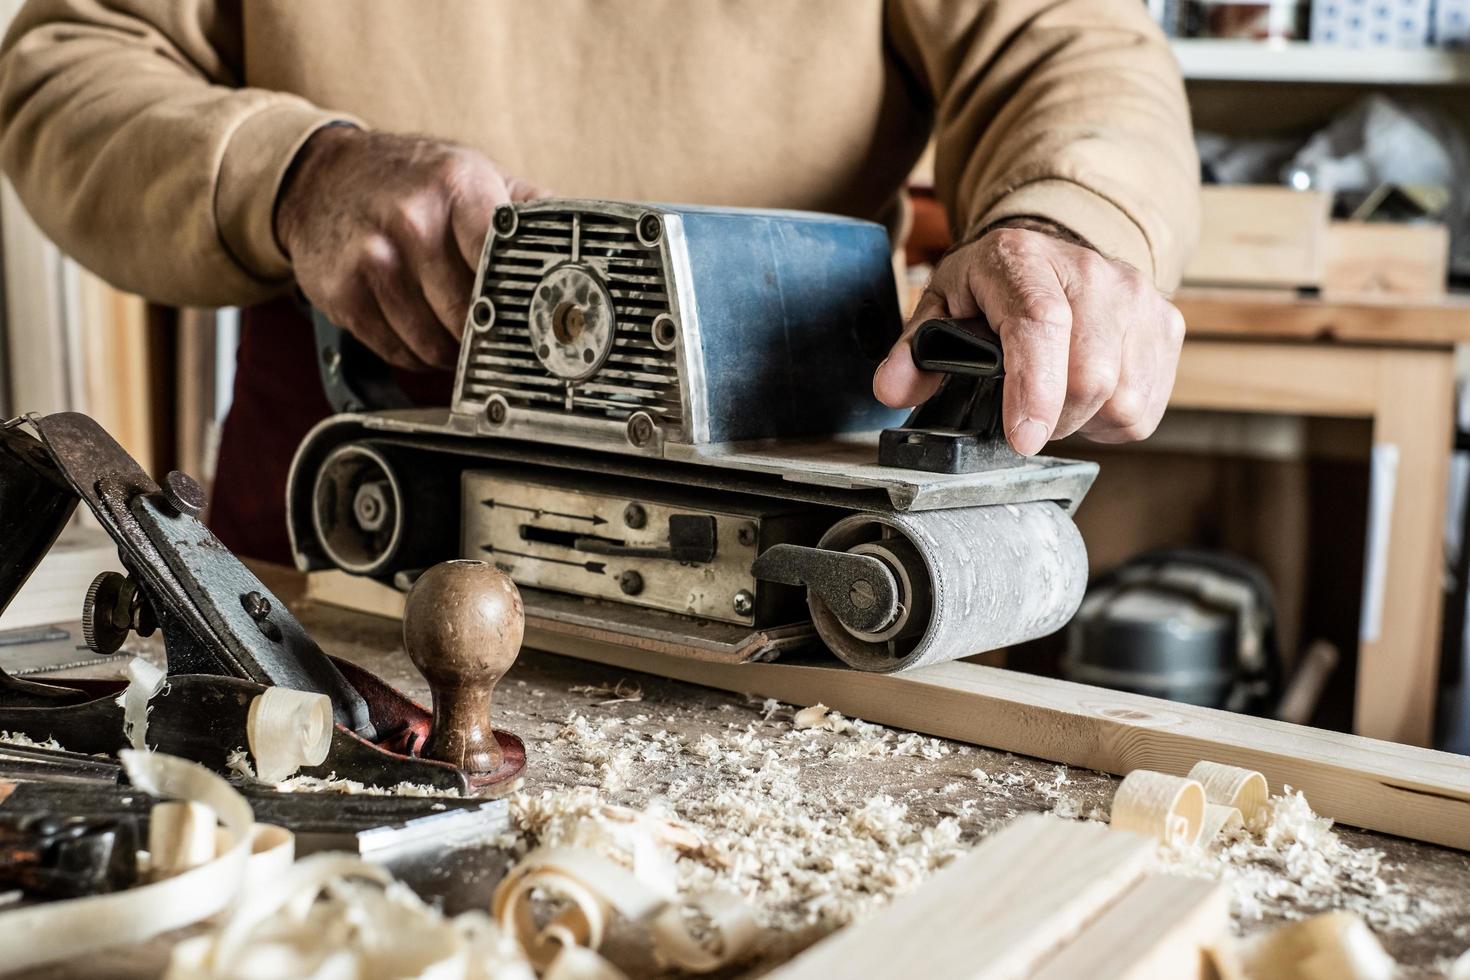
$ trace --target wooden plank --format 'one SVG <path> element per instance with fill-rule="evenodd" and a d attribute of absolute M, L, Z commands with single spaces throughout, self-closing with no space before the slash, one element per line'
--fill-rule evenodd
<path fill-rule="evenodd" d="M 1388 297 L 1359 296 L 1324 299 L 1303 298 L 1288 290 L 1233 289 L 1189 287 L 1179 290 L 1172 300 L 1185 316 L 1190 338 L 1213 337 L 1314 340 L 1327 339 L 1350 342 L 1419 345 L 1445 345 L 1470 341 L 1470 295 L 1453 293 L 1431 302 Z"/>
<path fill-rule="evenodd" d="M 1305 287 L 1321 284 L 1331 196 L 1319 191 L 1299 191 L 1277 186 L 1206 186 L 1201 191 L 1201 238 L 1184 272 L 1185 282 L 1224 285 Z"/>
<path fill-rule="evenodd" d="M 1366 577 L 1355 694 L 1354 730 L 1369 736 L 1420 745 L 1432 744 L 1437 703 L 1442 619 L 1443 533 L 1453 436 L 1455 389 L 1454 357 L 1450 352 L 1391 350 L 1380 359 L 1373 426 L 1374 466 L 1393 468 L 1382 486 L 1388 499 L 1373 502 L 1374 521 L 1386 521 L 1386 527 L 1370 526 L 1367 567 L 1378 574 Z"/>
<path fill-rule="evenodd" d="M 1034 974 L 1034 980 L 1074 980 L 1083 976 L 1093 980 L 1151 980 L 1162 976 L 1177 980 L 1213 980 L 1216 975 L 1207 949 L 1229 938 L 1228 896 L 1224 888 L 1212 880 L 1153 874 L 1143 879 L 1045 962 Z"/>
<path fill-rule="evenodd" d="M 1028 976 L 1045 957 L 1076 934 L 1143 874 L 1156 849 L 1148 839 L 1091 823 L 1071 822 L 1040 815 L 1029 815 L 1016 820 L 871 921 L 839 931 L 768 975 L 775 980 L 831 980 L 848 977 L 923 977 L 927 980 L 1000 980 Z"/>

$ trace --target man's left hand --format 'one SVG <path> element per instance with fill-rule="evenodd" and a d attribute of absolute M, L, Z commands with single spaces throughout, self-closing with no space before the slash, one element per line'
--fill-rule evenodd
<path fill-rule="evenodd" d="M 876 397 L 893 408 L 921 404 L 936 391 L 941 376 L 916 369 L 909 342 L 913 332 L 924 320 L 940 316 L 969 317 L 982 312 L 1001 338 L 1005 353 L 1004 424 L 1009 442 L 1017 452 L 1034 456 L 1051 440 L 1079 432 L 1098 442 L 1117 443 L 1144 439 L 1155 430 L 1170 397 L 1185 329 L 1182 315 L 1139 270 L 1045 231 L 1002 226 L 947 254 L 937 268 L 901 338 L 874 376 Z"/>

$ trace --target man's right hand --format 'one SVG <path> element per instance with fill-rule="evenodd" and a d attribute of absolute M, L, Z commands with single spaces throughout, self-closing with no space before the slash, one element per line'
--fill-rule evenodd
<path fill-rule="evenodd" d="M 300 150 L 275 209 L 276 236 L 293 263 L 295 279 L 308 300 L 334 323 L 348 330 L 389 364 L 410 370 L 453 369 L 482 246 L 496 206 L 546 196 L 530 182 L 505 175 L 494 163 L 473 149 L 431 139 L 365 131 L 344 125 L 319 129 Z"/>

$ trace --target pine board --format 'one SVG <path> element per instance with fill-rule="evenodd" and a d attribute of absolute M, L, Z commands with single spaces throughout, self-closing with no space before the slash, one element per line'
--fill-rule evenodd
<path fill-rule="evenodd" d="M 872 920 L 841 930 L 768 975 L 774 980 L 832 980 L 845 977 L 921 977 L 930 980 L 1006 980 L 1030 976 L 1039 964 L 1078 933 L 1142 876 L 1156 849 L 1149 839 L 1092 823 L 1070 822 L 1044 815 L 1027 815 L 1016 820 Z"/>

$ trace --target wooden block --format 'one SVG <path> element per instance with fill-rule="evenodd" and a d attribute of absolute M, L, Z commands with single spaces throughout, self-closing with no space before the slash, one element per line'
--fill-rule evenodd
<path fill-rule="evenodd" d="M 851 926 L 820 942 L 768 976 L 782 980 L 833 980 L 848 977 L 922 977 L 926 980 L 998 980 L 1028 976 L 1051 954 L 1075 935 L 1143 875 L 1156 849 L 1148 839 L 1093 823 L 1071 822 L 1048 816 L 1028 815 L 1016 820 L 871 921 Z"/>
<path fill-rule="evenodd" d="M 1208 950 L 1229 938 L 1228 896 L 1224 888 L 1214 881 L 1156 874 L 1142 880 L 1045 962 L 1034 974 L 1035 980 L 1073 980 L 1082 976 L 1094 980 L 1149 980 L 1163 976 L 1176 980 L 1212 980 L 1214 973 Z"/>
<path fill-rule="evenodd" d="M 1325 298 L 1383 294 L 1409 299 L 1432 299 L 1445 294 L 1451 237 L 1446 226 L 1439 224 L 1401 224 L 1377 222 L 1335 221 L 1330 223 L 1326 239 L 1322 292 Z"/>
<path fill-rule="evenodd" d="M 1184 273 L 1185 283 L 1211 285 L 1308 287 L 1320 285 L 1323 278 L 1326 234 L 1330 210 L 1330 195 L 1316 191 L 1300 191 L 1274 186 L 1207 186 L 1201 189 L 1202 219 L 1200 241 Z"/>

